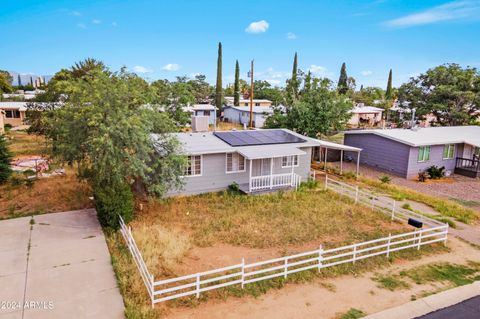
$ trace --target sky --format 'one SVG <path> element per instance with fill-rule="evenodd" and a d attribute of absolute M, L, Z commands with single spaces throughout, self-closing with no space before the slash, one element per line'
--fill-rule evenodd
<path fill-rule="evenodd" d="M 242 78 L 246 79 L 250 61 L 255 59 L 255 78 L 268 81 L 274 85 L 283 86 L 291 73 L 293 57 L 297 51 L 299 68 L 304 71 L 310 70 L 314 75 L 338 80 L 341 63 L 346 62 L 348 75 L 356 79 L 357 85 L 386 87 L 389 68 L 393 70 L 393 85 L 397 86 L 435 66 L 445 63 L 458 63 L 464 66 L 480 67 L 480 0 L 439 1 L 381 0 L 334 1 L 308 0 L 221 1 L 203 0 L 148 1 L 144 0 L 126 1 L 64 1 L 0 0 L 0 69 L 27 74 L 50 75 L 62 68 L 68 68 L 77 61 L 90 57 L 101 60 L 114 71 L 124 66 L 150 81 L 186 75 L 190 77 L 204 73 L 211 84 L 215 83 L 218 41 L 223 45 L 223 84 L 233 83 L 235 62 L 238 58 Z"/>

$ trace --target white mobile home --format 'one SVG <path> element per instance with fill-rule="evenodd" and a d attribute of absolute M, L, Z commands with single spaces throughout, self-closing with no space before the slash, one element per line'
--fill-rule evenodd
<path fill-rule="evenodd" d="M 226 122 L 241 124 L 246 124 L 248 127 L 250 123 L 250 106 L 226 106 L 223 111 L 224 114 L 223 119 Z M 253 127 L 258 128 L 263 128 L 266 118 L 272 114 L 273 114 L 273 108 L 264 106 L 253 106 L 252 111 L 252 123 Z"/>

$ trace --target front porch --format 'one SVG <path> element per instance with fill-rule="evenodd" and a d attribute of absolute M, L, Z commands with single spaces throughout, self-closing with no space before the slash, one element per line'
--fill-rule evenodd
<path fill-rule="evenodd" d="M 239 186 L 240 191 L 246 194 L 259 194 L 268 193 L 281 190 L 290 190 L 292 189 L 297 190 L 300 185 L 301 181 L 301 176 L 295 173 L 289 173 L 285 174 L 273 174 L 262 176 L 254 176 L 249 178 L 249 183 L 241 184 Z"/>
<path fill-rule="evenodd" d="M 480 161 L 478 160 L 471 159 L 459 157 L 457 157 L 456 160 L 455 170 L 455 174 L 457 174 L 474 178 L 480 177 Z"/>

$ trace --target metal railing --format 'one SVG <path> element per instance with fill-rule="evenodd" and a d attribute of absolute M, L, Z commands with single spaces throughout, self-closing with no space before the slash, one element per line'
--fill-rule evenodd
<path fill-rule="evenodd" d="M 462 169 L 476 172 L 480 172 L 480 161 L 466 158 L 457 157 L 456 160 L 456 164 L 455 168 L 458 168 Z"/>

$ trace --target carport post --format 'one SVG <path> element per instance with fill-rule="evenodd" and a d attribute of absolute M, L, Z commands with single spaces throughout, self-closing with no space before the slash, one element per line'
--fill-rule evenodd
<path fill-rule="evenodd" d="M 252 184 L 252 159 L 250 159 L 249 162 L 250 163 L 249 168 L 249 193 L 251 192 Z"/>
<path fill-rule="evenodd" d="M 343 173 L 343 150 L 341 150 L 341 154 L 340 167 L 340 175 L 344 174 Z"/>
<path fill-rule="evenodd" d="M 357 154 L 357 162 L 356 173 L 356 177 L 358 180 L 359 173 L 360 157 L 360 151 L 358 151 Z"/>
<path fill-rule="evenodd" d="M 324 168 L 326 174 L 327 172 L 327 160 L 328 148 L 325 148 L 325 159 Z"/>

